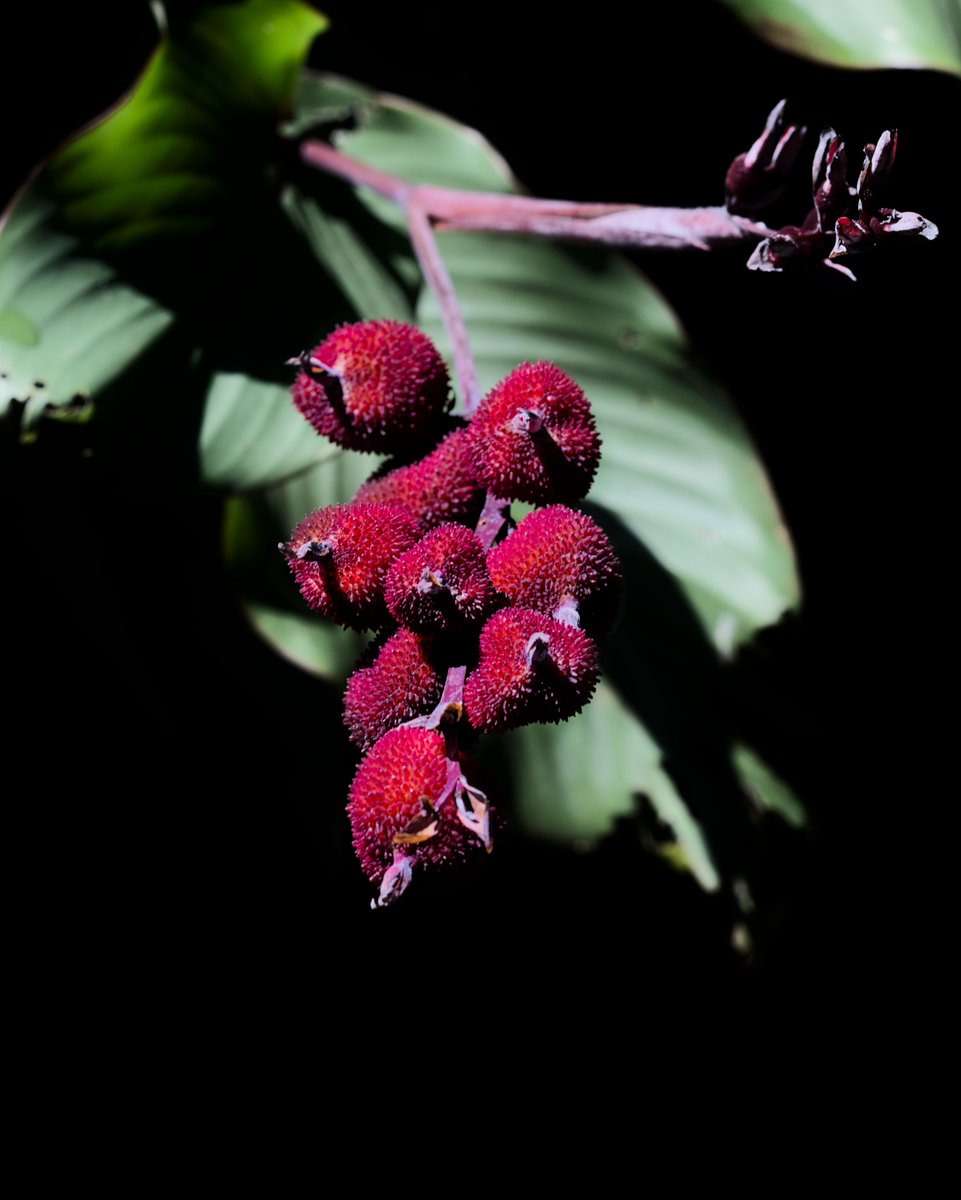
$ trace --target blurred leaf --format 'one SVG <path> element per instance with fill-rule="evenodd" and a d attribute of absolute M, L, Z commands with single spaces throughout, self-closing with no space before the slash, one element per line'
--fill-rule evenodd
<path fill-rule="evenodd" d="M 413 305 L 405 288 L 388 264 L 388 249 L 383 239 L 378 254 L 358 229 L 357 213 L 343 214 L 324 209 L 314 197 L 291 190 L 287 198 L 287 206 L 295 225 L 303 234 L 314 254 L 340 283 L 343 291 L 361 319 L 391 319 L 408 322 L 413 319 Z M 416 267 L 409 246 L 404 245 L 403 255 L 416 274 Z"/>
<path fill-rule="evenodd" d="M 383 456 L 355 452 L 332 448 L 322 462 L 284 483 L 265 490 L 264 497 L 267 505 L 286 537 L 303 517 L 316 508 L 350 501 L 358 489 L 383 461 Z"/>
<path fill-rule="evenodd" d="M 304 670 L 317 675 L 338 687 L 342 686 L 368 641 L 367 637 L 342 629 L 307 609 L 294 584 L 285 560 L 279 551 L 277 529 L 288 525 L 287 518 L 278 516 L 282 502 L 272 511 L 263 494 L 235 497 L 226 502 L 223 537 L 225 561 L 241 592 L 244 612 L 257 633 L 280 654 Z M 338 471 L 332 462 L 328 473 L 336 478 Z"/>
<path fill-rule="evenodd" d="M 705 889 L 716 890 L 721 881 L 703 832 L 662 765 L 660 750 L 642 725 L 632 715 L 609 684 L 602 682 L 592 701 L 578 717 L 560 725 L 534 725 L 512 732 L 506 740 L 507 753 L 513 765 L 516 791 L 515 805 L 520 825 L 529 835 L 588 846 L 612 832 L 616 819 L 636 815 L 640 796 L 646 797 L 660 820 L 672 829 L 676 838 L 671 859 L 678 865 L 686 866 Z"/>
<path fill-rule="evenodd" d="M 316 295 L 324 279 L 311 256 L 303 254 L 277 201 L 278 125 L 291 111 L 297 77 L 310 44 L 327 22 L 300 0 L 245 0 L 241 3 L 199 5 L 165 37 L 129 97 L 56 154 L 16 199 L 0 235 L 0 361 L 0 415 L 13 400 L 26 401 L 24 420 L 30 424 L 45 407 L 69 405 L 76 397 L 92 397 L 122 373 L 177 318 L 195 322 L 229 365 L 232 358 L 260 377 L 282 379 L 283 354 L 266 313 L 292 312 L 282 336 L 298 341 L 308 326 L 302 297 Z"/>
<path fill-rule="evenodd" d="M 258 380 L 241 373 L 215 372 L 207 393 L 200 433 L 199 448 L 205 482 L 235 491 L 251 490 L 303 471 L 331 454 L 332 448 L 328 441 L 319 437 L 294 407 L 288 387 Z"/>
<path fill-rule="evenodd" d="M 803 827 L 808 823 L 804 808 L 790 787 L 765 764 L 752 749 L 742 744 L 734 746 L 733 762 L 745 790 L 758 807 L 777 813 L 789 824 L 797 828 Z"/>
<path fill-rule="evenodd" d="M 155 261 L 160 249 L 217 229 L 221 220 L 238 229 L 237 210 L 245 215 L 253 201 L 271 193 L 278 125 L 291 112 L 299 73 L 311 43 L 326 25 L 319 13 L 299 0 L 244 0 L 240 3 L 201 5 L 163 41 L 128 99 L 88 131 L 80 135 L 53 158 L 45 171 L 47 185 L 60 202 L 65 222 L 75 231 L 84 233 L 91 251 L 135 250 Z"/>
<path fill-rule="evenodd" d="M 257 632 L 284 657 L 302 669 L 319 676 L 339 687 L 353 669 L 366 643 L 364 639 L 317 617 L 309 621 L 299 615 L 249 602 L 245 607 L 245 612 Z"/>
<path fill-rule="evenodd" d="M 723 0 L 727 5 L 760 36 L 783 51 L 841 67 L 856 68 L 928 68 L 961 75 L 961 0 L 819 0 Z"/>
<path fill-rule="evenodd" d="M 95 394 L 162 334 L 172 321 L 172 313 L 120 281 L 106 264 L 81 252 L 77 237 L 52 229 L 53 204 L 32 188 L 28 190 L 0 234 L 0 419 L 15 401 L 25 405 L 20 424 L 26 433 L 34 429 L 47 406 L 62 407 Z"/>

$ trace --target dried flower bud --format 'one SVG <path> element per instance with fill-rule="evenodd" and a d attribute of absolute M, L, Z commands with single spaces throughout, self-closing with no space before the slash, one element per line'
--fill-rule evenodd
<path fill-rule="evenodd" d="M 759 211 L 773 202 L 781 193 L 784 181 L 798 154 L 806 132 L 804 128 L 786 124 L 784 117 L 787 101 L 782 99 L 769 115 L 764 130 L 748 151 L 735 158 L 728 171 L 725 182 L 727 211 L 737 214 L 748 214 Z"/>

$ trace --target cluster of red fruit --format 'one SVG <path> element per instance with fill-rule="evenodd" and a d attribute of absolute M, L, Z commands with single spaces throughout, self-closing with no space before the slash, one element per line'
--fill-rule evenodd
<path fill-rule="evenodd" d="M 570 507 L 587 493 L 599 464 L 600 442 L 587 398 L 575 381 L 550 362 L 523 363 L 485 396 L 470 420 L 451 417 L 449 375 L 437 348 L 420 330 L 398 322 L 384 320 L 343 326 L 295 361 L 300 368 L 292 390 L 296 407 L 319 432 L 345 448 L 394 454 L 358 491 L 353 502 L 321 508 L 305 517 L 281 547 L 308 606 L 346 628 L 378 631 L 371 648 L 347 684 L 344 718 L 352 739 L 366 754 L 351 785 L 348 807 L 355 849 L 365 873 L 381 889 L 375 905 L 388 903 L 404 891 L 415 867 L 446 865 L 491 848 L 491 811 L 486 795 L 468 781 L 466 749 L 478 734 L 571 718 L 591 699 L 600 673 L 596 637 L 611 628 L 620 600 L 621 569 L 608 537 L 589 516 Z M 506 508 L 511 500 L 540 505 L 514 527 Z"/>

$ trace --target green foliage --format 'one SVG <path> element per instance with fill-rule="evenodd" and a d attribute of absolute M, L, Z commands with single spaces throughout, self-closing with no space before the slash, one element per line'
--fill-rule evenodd
<path fill-rule="evenodd" d="M 840 67 L 859 68 L 928 68 L 961 75 L 961 2 L 955 0 L 817 0 L 723 0 L 726 4 L 761 36 L 783 50 Z"/>

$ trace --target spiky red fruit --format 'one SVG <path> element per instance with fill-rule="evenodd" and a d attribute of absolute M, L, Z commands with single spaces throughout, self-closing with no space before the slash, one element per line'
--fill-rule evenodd
<path fill-rule="evenodd" d="M 460 524 L 446 524 L 433 530 L 397 559 L 388 571 L 385 582 L 385 600 L 389 611 L 398 622 L 420 633 L 443 633 L 456 632 L 478 624 L 491 610 L 496 596 L 486 566 L 484 549 L 476 533 Z"/>
<path fill-rule="evenodd" d="M 430 640 L 422 638 L 407 629 L 400 628 L 383 644 L 372 663 L 355 671 L 348 680 L 344 700 L 344 719 L 352 740 L 364 750 L 369 749 L 388 731 L 413 718 L 430 712 L 440 699 L 443 689 L 444 677 L 435 660 Z"/>
<path fill-rule="evenodd" d="M 456 865 L 485 850 L 485 844 L 460 818 L 455 792 L 460 768 L 447 758 L 444 737 L 435 731 L 405 726 L 386 733 L 361 762 L 351 785 L 347 809 L 353 833 L 353 844 L 363 870 L 371 881 L 378 884 L 400 856 L 411 865 L 434 867 Z"/>
<path fill-rule="evenodd" d="M 291 390 L 295 405 L 317 431 L 343 447 L 364 451 L 395 453 L 423 444 L 439 431 L 441 418 L 449 406 L 450 392 L 448 370 L 433 342 L 417 328 L 394 320 L 378 320 L 340 326 L 300 361 L 302 368 Z"/>
<path fill-rule="evenodd" d="M 622 573 L 619 559 L 607 535 L 590 516 L 562 505 L 552 505 L 528 514 L 511 534 L 488 553 L 487 565 L 495 587 L 515 605 L 528 608 L 581 626 L 594 632 L 607 631 L 616 616 L 621 591 Z"/>
<path fill-rule="evenodd" d="M 527 609 L 511 606 L 496 613 L 487 621 L 480 635 L 478 666 L 467 678 L 464 690 L 465 709 L 472 727 L 485 733 L 505 730 L 532 723 L 560 722 L 578 713 L 593 695 L 600 673 L 597 645 L 580 629 Z"/>
<path fill-rule="evenodd" d="M 551 362 L 523 363 L 483 398 L 468 429 L 468 438 L 475 455 L 477 473 L 482 483 L 500 498 L 541 504 L 581 499 L 590 488 L 600 460 L 600 440 L 587 398 L 577 382 Z"/>
<path fill-rule="evenodd" d="M 467 439 L 465 428 L 459 428 L 447 435 L 431 453 L 411 465 L 383 468 L 361 486 L 355 499 L 373 503 L 397 503 L 405 505 L 429 527 L 435 527 L 448 521 L 473 525 L 479 516 L 483 503 L 484 490 L 477 478 L 472 451 Z"/>
<path fill-rule="evenodd" d="M 396 558 L 416 542 L 423 532 L 421 524 L 407 509 L 397 505 L 364 504 L 355 502 L 318 509 L 303 519 L 293 532 L 289 542 L 280 544 L 302 594 L 310 607 L 342 626 L 358 630 L 373 628 L 387 618 L 382 587 L 387 571 Z"/>

